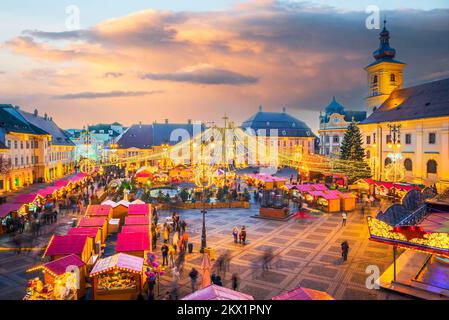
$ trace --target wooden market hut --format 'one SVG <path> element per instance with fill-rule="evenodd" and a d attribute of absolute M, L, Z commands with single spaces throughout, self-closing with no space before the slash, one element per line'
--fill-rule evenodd
<path fill-rule="evenodd" d="M 340 205 L 340 198 L 338 195 L 330 193 L 321 192 L 322 194 L 317 196 L 316 200 L 316 204 L 324 211 L 329 212 L 339 212 L 341 208 Z"/>
<path fill-rule="evenodd" d="M 103 217 L 107 218 L 107 220 L 111 219 L 113 217 L 113 213 L 112 208 L 110 205 L 88 205 L 87 209 L 86 210 L 85 216 L 92 217 Z"/>
<path fill-rule="evenodd" d="M 90 274 L 92 281 L 92 286 L 93 300 L 135 300 L 142 290 L 145 279 L 143 275 L 143 267 L 144 259 L 142 258 L 122 253 L 119 253 L 115 255 L 101 259 L 96 263 Z"/>
<path fill-rule="evenodd" d="M 74 254 L 78 256 L 83 262 L 87 263 L 92 255 L 93 251 L 93 239 L 86 235 L 67 235 L 63 236 L 57 235 L 53 235 L 44 253 L 44 257 L 49 257 L 53 261 L 69 255 Z"/>
<path fill-rule="evenodd" d="M 0 205 L 0 236 L 8 230 L 4 230 L 5 225 L 2 220 L 9 218 L 7 217 L 11 217 L 12 219 L 16 218 L 20 211 L 23 206 L 23 204 L 19 203 L 8 203 Z"/>
<path fill-rule="evenodd" d="M 61 280 L 65 274 L 72 271 L 76 273 L 78 284 L 77 297 L 78 299 L 84 296 L 86 292 L 86 286 L 85 282 L 86 276 L 86 263 L 78 256 L 74 254 L 71 254 L 66 256 L 32 268 L 27 270 L 27 272 L 32 272 L 42 270 L 44 279 L 44 285 L 50 285 L 54 287 L 56 282 Z"/>
<path fill-rule="evenodd" d="M 122 233 L 144 233 L 149 234 L 150 230 L 149 225 L 126 225 L 122 227 L 121 232 Z"/>
<path fill-rule="evenodd" d="M 356 197 L 355 195 L 351 193 L 341 192 L 337 190 L 330 190 L 325 193 L 329 194 L 333 194 L 339 197 L 341 202 L 340 204 L 341 210 L 350 211 L 351 211 L 355 210 L 356 206 Z"/>
<path fill-rule="evenodd" d="M 116 252 L 120 253 L 124 253 L 138 257 L 145 258 L 145 252 L 150 250 L 150 241 L 148 232 L 130 233 L 122 233 L 118 234 L 117 241 Z"/>
<path fill-rule="evenodd" d="M 127 216 L 125 220 L 125 226 L 128 225 L 150 225 L 149 216 Z"/>
<path fill-rule="evenodd" d="M 102 233 L 100 228 L 99 227 L 87 228 L 80 227 L 76 227 L 70 229 L 67 234 L 70 235 L 86 235 L 92 238 L 93 238 L 95 244 L 99 244 L 100 246 L 104 244 L 102 237 Z M 95 249 L 95 253 L 101 253 L 96 251 L 98 250 L 96 249 Z"/>
<path fill-rule="evenodd" d="M 142 216 L 142 217 L 150 215 L 151 213 L 152 208 L 150 204 L 130 204 L 128 208 L 128 216 Z"/>
<path fill-rule="evenodd" d="M 100 228 L 101 232 L 101 240 L 104 244 L 109 233 L 108 226 L 108 222 L 107 218 L 103 217 L 83 217 L 79 222 L 77 227 L 82 228 Z"/>
<path fill-rule="evenodd" d="M 125 217 L 127 216 L 128 212 L 129 202 L 125 200 L 122 200 L 118 202 L 115 202 L 111 200 L 107 200 L 107 201 L 102 202 L 102 205 L 107 205 L 111 207 L 112 209 L 112 219 L 119 219 L 120 221 L 120 225 L 124 224 Z"/>

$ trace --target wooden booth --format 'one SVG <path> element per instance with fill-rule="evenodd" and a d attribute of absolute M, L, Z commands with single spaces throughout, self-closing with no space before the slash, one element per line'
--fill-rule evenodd
<path fill-rule="evenodd" d="M 338 195 L 326 193 L 322 193 L 322 195 L 319 195 L 316 200 L 316 205 L 322 210 L 326 212 L 339 212 L 340 210 L 340 198 Z"/>
<path fill-rule="evenodd" d="M 138 257 L 145 258 L 145 252 L 150 250 L 150 241 L 148 232 L 130 233 L 123 233 L 118 234 L 116 249 L 116 252 L 120 253 L 124 253 Z"/>
<path fill-rule="evenodd" d="M 29 284 L 28 296 L 27 300 L 76 300 L 82 298 L 86 292 L 85 277 L 86 279 L 86 265 L 84 261 L 80 259 L 76 254 L 69 255 L 27 270 L 27 272 L 34 272 L 40 270 L 42 271 L 44 281 L 41 289 L 37 284 L 39 280 L 33 279 Z M 36 285 L 32 286 L 34 281 Z"/>
<path fill-rule="evenodd" d="M 94 300 L 135 300 L 142 290 L 144 282 L 143 269 L 144 260 L 143 258 L 121 253 L 101 259 L 97 262 L 90 274 L 92 281 L 92 291 Z"/>
<path fill-rule="evenodd" d="M 87 209 L 86 210 L 85 216 L 92 217 L 103 217 L 108 219 L 108 220 L 112 218 L 113 216 L 113 211 L 111 206 L 109 205 L 88 205 Z"/>
<path fill-rule="evenodd" d="M 73 254 L 77 255 L 84 263 L 87 263 L 92 255 L 93 251 L 93 239 L 86 235 L 67 235 L 63 236 L 57 235 L 53 235 L 49 242 L 44 254 L 44 257 L 50 257 L 51 261 L 57 260 L 66 256 Z"/>
<path fill-rule="evenodd" d="M 108 219 L 104 217 L 83 217 L 78 224 L 79 229 L 80 228 L 100 228 L 101 232 L 101 238 L 102 243 L 105 243 L 108 235 Z"/>

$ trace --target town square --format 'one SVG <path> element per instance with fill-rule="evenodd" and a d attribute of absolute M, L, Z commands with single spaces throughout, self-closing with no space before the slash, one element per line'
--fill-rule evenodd
<path fill-rule="evenodd" d="M 92 2 L 61 3 L 53 8 L 47 0 L 33 10 L 38 14 L 0 33 L 0 230 L 0 300 L 150 300 L 204 301 L 209 300 L 271 301 L 302 300 L 449 300 L 449 120 L 448 3 L 434 1 L 399 4 L 382 1 L 351 3 L 312 1 L 213 1 L 200 5 L 148 1 L 147 5 L 111 2 L 111 8 L 101 8 Z M 223 305 L 222 315 L 270 315 L 271 304 Z M 178 315 L 211 316 L 219 311 L 208 306 L 178 306 Z M 7 1 L 3 6 L 9 17 L 27 16 L 34 5 L 19 5 Z"/>

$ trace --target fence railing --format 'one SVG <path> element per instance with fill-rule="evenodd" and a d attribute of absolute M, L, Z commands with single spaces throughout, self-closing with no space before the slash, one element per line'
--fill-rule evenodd
<path fill-rule="evenodd" d="M 417 209 L 403 219 L 398 223 L 395 225 L 399 226 L 412 225 L 416 225 L 419 223 L 427 216 L 428 212 L 426 205 L 423 205 Z"/>

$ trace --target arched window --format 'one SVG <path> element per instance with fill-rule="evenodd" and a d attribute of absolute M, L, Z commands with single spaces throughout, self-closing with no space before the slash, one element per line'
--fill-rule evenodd
<path fill-rule="evenodd" d="M 372 79 L 372 83 L 375 84 L 379 83 L 378 82 L 378 76 L 376 75 L 374 75 Z"/>
<path fill-rule="evenodd" d="M 404 160 L 404 167 L 406 171 L 412 171 L 413 167 L 413 164 L 411 159 L 408 158 Z"/>
<path fill-rule="evenodd" d="M 387 157 L 384 162 L 385 166 L 387 166 L 392 163 L 392 162 L 391 158 Z"/>
<path fill-rule="evenodd" d="M 427 163 L 427 173 L 430 174 L 436 174 L 437 172 L 437 162 L 434 160 L 429 160 Z"/>
<path fill-rule="evenodd" d="M 395 82 L 396 80 L 395 74 L 391 74 L 390 76 L 390 80 L 391 82 Z"/>
<path fill-rule="evenodd" d="M 367 150 L 366 153 L 366 158 L 369 159 L 371 158 L 371 155 L 369 150 Z"/>

